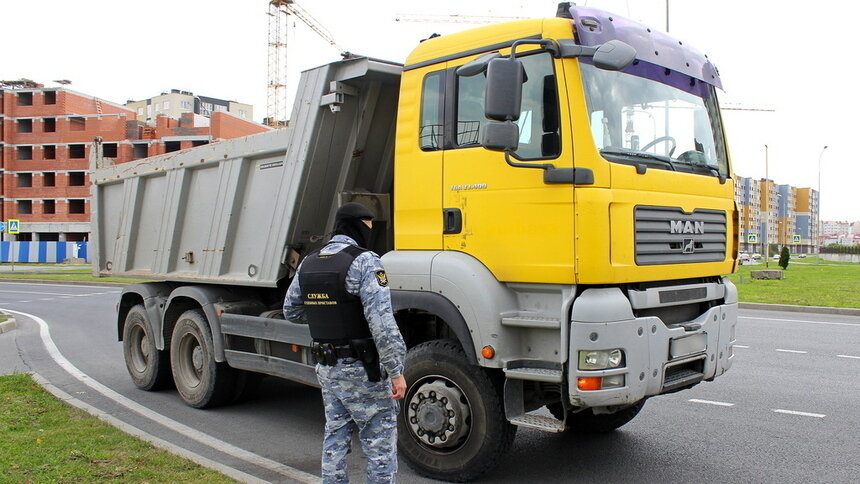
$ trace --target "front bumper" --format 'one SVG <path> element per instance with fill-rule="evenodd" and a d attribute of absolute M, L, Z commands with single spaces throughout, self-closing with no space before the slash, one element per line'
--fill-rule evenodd
<path fill-rule="evenodd" d="M 729 280 L 724 279 L 722 290 L 725 303 L 712 307 L 691 321 L 668 326 L 657 316 L 635 317 L 629 300 L 619 288 L 588 289 L 575 300 L 570 332 L 569 399 L 572 405 L 583 407 L 605 407 L 632 404 L 646 397 L 688 388 L 704 380 L 710 380 L 722 374 L 732 366 L 737 316 L 736 290 Z M 622 367 L 604 370 L 578 370 L 578 352 L 584 350 L 605 350 L 621 348 L 626 356 Z M 580 390 L 577 386 L 578 378 L 603 377 L 623 374 L 625 385 L 615 388 L 596 390 Z"/>

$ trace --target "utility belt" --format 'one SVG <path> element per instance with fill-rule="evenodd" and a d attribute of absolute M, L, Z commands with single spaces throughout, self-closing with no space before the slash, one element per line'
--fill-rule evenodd
<path fill-rule="evenodd" d="M 348 345 L 336 345 L 332 343 L 326 343 L 314 342 L 311 348 L 311 353 L 314 364 L 320 364 L 330 366 L 336 365 L 339 358 L 356 358 L 361 362 L 367 373 L 369 381 L 373 382 L 377 382 L 381 380 L 381 375 L 378 351 L 372 338 L 365 338 L 361 339 L 350 340 Z"/>

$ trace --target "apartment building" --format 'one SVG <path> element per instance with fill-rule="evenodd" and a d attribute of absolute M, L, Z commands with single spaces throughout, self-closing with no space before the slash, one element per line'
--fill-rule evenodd
<path fill-rule="evenodd" d="M 125 107 L 134 111 L 139 121 L 150 122 L 156 119 L 159 115 L 177 118 L 186 113 L 192 113 L 207 117 L 211 117 L 214 113 L 225 112 L 232 114 L 240 119 L 253 120 L 253 106 L 247 104 L 205 96 L 198 96 L 191 92 L 174 89 L 149 98 L 137 101 L 130 100 L 126 102 Z"/>
<path fill-rule="evenodd" d="M 187 112 L 178 119 L 159 115 L 151 125 L 138 121 L 135 110 L 62 87 L 48 88 L 33 82 L 8 82 L 0 83 L 0 211 L 0 220 L 20 220 L 20 234 L 3 233 L 3 240 L 36 241 L 84 241 L 89 238 L 90 222 L 89 155 L 94 137 L 102 138 L 105 157 L 120 163 L 196 146 L 223 139 L 238 137 L 265 131 L 270 128 L 241 119 L 227 112 L 215 112 L 210 119 Z"/>
<path fill-rule="evenodd" d="M 757 180 L 745 177 L 736 177 L 735 182 L 736 201 L 740 210 L 739 221 L 739 243 L 742 251 L 764 253 L 767 244 L 787 245 L 793 253 L 804 253 L 813 252 L 818 243 L 818 192 L 810 188 L 799 188 L 784 184 L 778 185 L 771 180 L 763 179 Z"/>

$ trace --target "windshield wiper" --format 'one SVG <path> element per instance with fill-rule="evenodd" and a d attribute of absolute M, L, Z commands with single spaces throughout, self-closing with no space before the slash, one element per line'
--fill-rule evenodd
<path fill-rule="evenodd" d="M 673 171 L 677 171 L 676 167 L 671 158 L 667 156 L 652 153 L 622 149 L 601 149 L 600 154 L 606 154 L 622 156 L 626 156 L 645 159 L 644 160 L 661 162 L 669 166 Z"/>

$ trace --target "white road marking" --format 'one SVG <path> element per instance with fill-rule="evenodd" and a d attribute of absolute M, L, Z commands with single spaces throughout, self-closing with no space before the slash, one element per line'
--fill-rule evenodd
<path fill-rule="evenodd" d="M 750 347 L 751 346 L 741 345 L 733 345 L 734 348 L 749 349 Z"/>
<path fill-rule="evenodd" d="M 705 404 L 719 406 L 727 407 L 731 407 L 735 405 L 736 404 L 731 403 L 715 401 L 704 400 L 696 399 L 690 399 L 689 402 Z"/>
<path fill-rule="evenodd" d="M 847 326 L 851 326 L 855 327 L 860 328 L 860 324 L 854 323 L 829 322 L 819 321 L 798 320 L 788 319 L 767 318 L 739 316 L 739 319 L 771 321 L 790 322 L 794 323 L 815 324 L 824 325 Z"/>
<path fill-rule="evenodd" d="M 814 413 L 796 411 L 780 409 L 773 409 L 774 412 L 777 413 L 792 415 L 801 416 L 813 417 L 818 418 L 823 418 L 827 415 Z"/>
<path fill-rule="evenodd" d="M 256 477 L 212 460 L 159 438 L 127 423 L 120 420 L 115 417 L 80 400 L 59 389 L 37 373 L 33 373 L 32 376 L 34 380 L 60 400 L 87 412 L 96 417 L 110 424 L 124 432 L 146 441 L 162 449 L 185 458 L 207 468 L 215 470 L 241 482 L 259 484 L 264 484 L 268 482 Z M 86 392 L 76 392 L 80 394 Z"/>
<path fill-rule="evenodd" d="M 66 295 L 70 296 L 74 294 L 60 293 L 45 292 L 31 291 L 14 291 L 0 290 L 0 293 L 32 294 L 37 295 Z"/>
<path fill-rule="evenodd" d="M 160 414 L 122 395 L 91 378 L 76 367 L 62 355 L 51 338 L 49 326 L 42 318 L 28 313 L 0 308 L 4 311 L 26 317 L 36 321 L 40 328 L 40 336 L 48 352 L 58 365 L 75 378 L 113 401 L 182 435 L 217 450 L 245 461 L 304 483 L 317 484 L 322 481 L 319 477 L 291 467 L 253 453 L 211 436 Z"/>
<path fill-rule="evenodd" d="M 805 351 L 794 350 L 784 349 L 776 349 L 777 352 L 791 353 L 796 354 L 806 354 L 809 352 Z"/>
<path fill-rule="evenodd" d="M 838 355 L 836 356 L 840 358 L 855 359 L 860 359 L 860 356 L 842 355 Z"/>
<path fill-rule="evenodd" d="M 118 293 L 122 291 L 119 289 L 111 289 L 111 286 L 88 285 L 68 284 L 57 284 L 37 283 L 15 282 L 6 282 L 0 281 L 0 286 L 13 285 L 22 285 L 46 287 L 61 287 L 66 289 L 73 288 L 84 288 L 108 290 L 113 293 Z"/>

